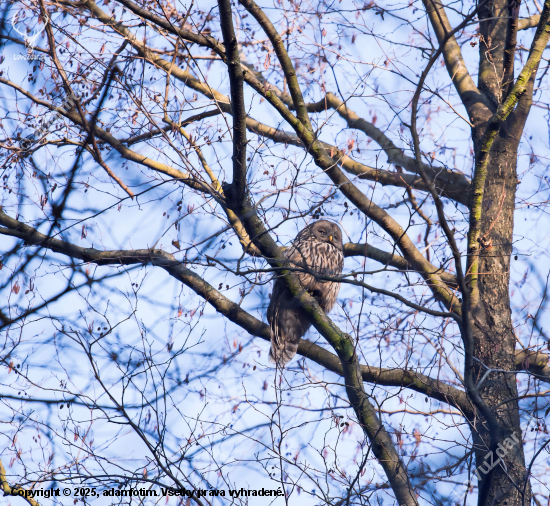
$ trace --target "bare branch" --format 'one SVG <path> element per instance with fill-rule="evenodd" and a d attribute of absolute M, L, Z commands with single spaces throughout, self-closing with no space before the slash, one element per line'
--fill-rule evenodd
<path fill-rule="evenodd" d="M 35 229 L 12 218 L 0 210 L 0 224 L 7 228 L 0 228 L 0 234 L 16 237 L 23 240 L 26 246 L 38 246 L 77 259 L 99 265 L 117 265 L 150 264 L 161 267 L 172 276 L 192 289 L 219 312 L 252 335 L 270 342 L 270 331 L 269 326 L 255 318 L 225 296 L 191 270 L 185 267 L 172 255 L 160 249 L 101 251 L 93 248 L 83 248 L 55 238 L 49 238 Z M 412 389 L 459 408 L 468 416 L 471 409 L 464 392 L 443 382 L 409 370 L 387 369 L 365 365 L 361 365 L 361 372 L 364 381 L 386 386 L 399 386 Z M 301 340 L 298 349 L 299 354 L 323 366 L 339 375 L 344 376 L 342 365 L 338 357 L 318 345 L 307 340 Z"/>
<path fill-rule="evenodd" d="M 448 73 L 468 113 L 471 122 L 475 125 L 485 122 L 491 114 L 491 105 L 487 98 L 480 92 L 469 73 L 463 58 L 460 47 L 453 34 L 446 42 L 443 50 L 443 54 Z M 439 0 L 424 0 L 423 2 L 431 24 L 437 37 L 439 43 L 441 43 L 452 29 L 442 4 Z"/>
<path fill-rule="evenodd" d="M 348 126 L 362 131 L 380 145 L 388 157 L 388 162 L 404 168 L 410 172 L 419 173 L 416 164 L 415 159 L 404 155 L 403 150 L 399 149 L 382 131 L 369 122 L 359 116 L 333 94 L 329 92 L 326 97 L 326 105 L 336 110 L 341 117 L 346 120 Z M 434 167 L 422 162 L 422 167 L 427 175 L 433 182 L 441 194 L 466 205 L 468 204 L 469 193 L 471 188 L 470 183 L 466 177 L 461 174 L 442 167 Z"/>
<path fill-rule="evenodd" d="M 233 180 L 226 192 L 231 202 L 240 203 L 245 198 L 247 169 L 246 156 L 246 147 L 247 143 L 246 132 L 246 111 L 244 103 L 243 74 L 239 57 L 238 45 L 233 26 L 231 4 L 229 0 L 218 0 L 221 27 L 226 49 L 226 61 L 229 73 L 231 96 L 231 105 L 233 120 Z"/>
<path fill-rule="evenodd" d="M 344 254 L 346 257 L 359 256 L 364 256 L 377 261 L 385 265 L 389 265 L 405 272 L 410 272 L 411 268 L 407 261 L 402 257 L 398 255 L 389 253 L 367 244 L 346 243 L 344 246 Z M 458 288 L 456 276 L 444 271 L 437 271 L 442 280 L 450 286 L 454 288 Z"/>
<path fill-rule="evenodd" d="M 11 496 L 20 497 L 24 499 L 32 506 L 41 506 L 32 496 L 32 491 L 21 487 L 17 485 L 13 486 L 10 486 L 7 480 L 6 475 L 6 471 L 3 465 L 0 459 L 0 484 L 4 493 L 4 496 Z"/>
<path fill-rule="evenodd" d="M 286 77 L 292 99 L 293 105 L 297 113 L 298 120 L 311 132 L 313 132 L 303 97 L 294 67 L 288 55 L 281 37 L 267 16 L 253 0 L 238 0 L 256 20 L 265 32 L 273 46 L 279 60 L 283 72 Z"/>
<path fill-rule="evenodd" d="M 528 18 L 524 18 L 519 20 L 518 23 L 518 31 L 523 30 L 529 29 L 530 28 L 537 27 L 540 21 L 540 14 L 534 14 Z"/>

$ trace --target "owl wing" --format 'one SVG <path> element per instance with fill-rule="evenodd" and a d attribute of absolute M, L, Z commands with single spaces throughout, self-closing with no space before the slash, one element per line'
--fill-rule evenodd
<path fill-rule="evenodd" d="M 330 276 L 340 276 L 343 269 L 344 259 L 342 251 L 328 243 L 314 241 L 305 240 L 297 241 L 288 251 L 288 258 L 293 268 L 306 268 L 323 275 Z M 302 272 L 297 273 L 303 288 L 309 292 L 316 298 L 323 309 L 327 313 L 334 307 L 340 287 L 340 283 L 320 279 L 313 274 Z"/>
<path fill-rule="evenodd" d="M 300 339 L 304 336 L 311 325 L 307 316 L 298 300 L 292 296 L 283 278 L 276 278 L 270 303 L 267 312 L 267 317 L 271 331 L 271 339 L 270 360 L 283 365 L 292 359 L 296 353 Z M 298 269 L 306 268 L 318 273 L 333 276 L 340 276 L 343 266 L 343 255 L 341 251 L 329 244 L 306 240 L 297 240 L 289 249 L 285 250 L 285 256 L 289 262 L 289 267 Z M 305 272 L 296 272 L 303 288 L 312 294 L 318 301 L 324 311 L 329 312 L 335 304 L 341 283 L 332 282 L 318 279 L 314 274 Z"/>
<path fill-rule="evenodd" d="M 314 269 L 318 272 L 327 276 L 336 277 L 341 275 L 343 268 L 343 252 L 327 243 L 319 243 L 316 251 Z M 335 305 L 340 288 L 340 283 L 326 280 L 317 280 L 312 288 L 312 292 L 318 301 L 323 310 L 327 313 L 331 311 Z"/>
<path fill-rule="evenodd" d="M 312 247 L 313 243 L 307 240 L 303 240 L 301 241 L 296 241 L 289 249 L 285 251 L 285 255 L 289 263 L 289 267 L 296 269 L 309 269 L 314 270 L 315 266 L 314 251 Z M 316 280 L 314 275 L 306 272 L 301 272 L 297 271 L 296 274 L 300 281 L 303 288 L 308 291 L 311 291 Z"/>
<path fill-rule="evenodd" d="M 267 318 L 270 325 L 271 337 L 270 361 L 278 363 L 283 366 L 295 356 L 300 340 L 310 327 L 310 323 L 298 300 L 293 297 L 284 279 L 276 276 L 270 302 L 267 312 Z M 285 255 L 289 262 L 291 267 L 297 267 L 297 263 L 301 262 L 301 255 L 291 247 L 285 251 Z M 308 281 L 301 272 L 299 276 L 303 286 Z M 313 279 L 312 275 L 306 275 Z"/>

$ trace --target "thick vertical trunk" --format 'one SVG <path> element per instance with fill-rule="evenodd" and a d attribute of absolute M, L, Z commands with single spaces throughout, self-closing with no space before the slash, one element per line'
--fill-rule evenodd
<path fill-rule="evenodd" d="M 516 161 L 520 132 L 511 132 L 505 124 L 494 144 L 486 181 L 483 203 L 482 239 L 483 252 L 480 263 L 480 303 L 472 313 L 472 328 L 474 332 L 474 355 L 479 361 L 475 360 L 475 378 L 476 384 L 486 377 L 479 389 L 483 400 L 495 413 L 502 430 L 502 448 L 496 452 L 500 455 L 489 455 L 489 436 L 486 424 L 479 417 L 473 432 L 478 475 L 481 479 L 479 505 L 525 506 L 530 505 L 530 488 L 527 486 L 525 499 L 515 485 L 522 489 L 526 472 L 518 407 L 516 377 L 515 373 L 488 372 L 488 368 L 509 371 L 514 371 L 514 355 L 516 340 L 512 324 L 509 288 L 510 263 L 511 259 L 516 188 L 517 184 Z M 489 470 L 500 456 L 505 465 L 500 464 Z"/>
<path fill-rule="evenodd" d="M 530 88 L 522 103 L 503 125 L 492 147 L 483 197 L 479 295 L 479 304 L 473 309 L 470 320 L 474 336 L 475 380 L 478 384 L 485 377 L 478 389 L 484 401 L 495 414 L 502 430 L 500 440 L 501 446 L 496 455 L 488 455 L 490 435 L 486 423 L 479 413 L 473 430 L 477 475 L 481 478 L 478 505 L 483 506 L 527 506 L 531 504 L 531 493 L 529 485 L 524 498 L 522 493 L 526 472 L 518 405 L 514 357 L 516 340 L 512 324 L 509 287 L 517 175 L 516 168 L 517 152 L 530 104 Z M 494 106 L 493 113 L 504 100 L 513 80 L 513 65 L 516 40 L 517 12 L 509 0 L 489 0 L 480 12 L 480 66 L 478 87 Z M 477 125 L 472 133 L 476 155 L 487 125 Z M 488 372 L 489 368 L 511 372 Z M 493 467 L 500 457 L 502 462 Z"/>

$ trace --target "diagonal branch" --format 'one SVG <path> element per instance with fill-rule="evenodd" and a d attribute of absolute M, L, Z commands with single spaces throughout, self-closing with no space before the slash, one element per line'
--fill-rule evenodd
<path fill-rule="evenodd" d="M 298 120 L 311 132 L 313 131 L 309 118 L 306 107 L 298 80 L 296 72 L 284 46 L 283 40 L 271 22 L 269 18 L 257 4 L 252 0 L 238 0 L 256 20 L 260 25 L 270 40 L 272 44 L 286 79 L 292 99 L 293 105 L 297 113 Z"/>
<path fill-rule="evenodd" d="M 383 468 L 398 503 L 404 506 L 418 506 L 417 498 L 404 465 L 389 434 L 382 423 L 364 388 L 358 357 L 352 337 L 341 331 L 323 311 L 314 297 L 305 291 L 296 275 L 283 269 L 282 273 L 290 291 L 305 311 L 311 323 L 329 343 L 337 353 L 343 368 L 347 396 L 362 428 L 371 445 L 371 449 Z M 247 197 L 234 209 L 264 257 L 273 265 L 284 268 L 286 263 L 281 251 L 265 229 Z M 271 103 L 275 103 L 279 112 L 294 128 L 304 145 L 313 147 L 315 143 L 329 159 L 323 148 L 319 146 L 307 119 L 305 124 L 299 119 L 292 115 L 286 106 L 274 95 L 268 91 L 266 95 Z M 258 22 L 264 22 L 264 29 L 275 48 L 277 44 L 276 35 L 269 20 L 262 18 Z M 288 67 L 282 66 L 288 82 L 298 87 L 297 79 Z M 285 61 L 288 57 L 282 44 L 278 46 L 281 55 L 279 59 Z M 247 83 L 253 81 L 257 88 L 259 83 L 248 70 Z M 229 73 L 233 72 L 234 66 L 228 66 Z M 232 23 L 231 17 L 223 22 Z M 230 79 L 232 86 L 235 79 Z M 335 164 L 330 160 L 330 166 Z M 317 165 L 322 167 L 316 159 Z"/>
<path fill-rule="evenodd" d="M 250 239 L 242 223 L 233 211 L 226 205 L 222 205 L 224 211 L 231 226 L 234 230 L 244 251 L 252 256 L 261 256 L 259 251 Z M 185 129 L 179 127 L 180 132 L 195 151 L 203 167 L 209 176 L 215 189 L 223 199 L 225 196 L 221 185 L 219 181 L 208 164 L 201 150 L 196 144 L 192 138 Z M 177 128 L 177 126 L 172 124 L 173 126 Z"/>
<path fill-rule="evenodd" d="M 475 126 L 485 122 L 490 117 L 492 106 L 488 100 L 478 89 L 469 73 L 462 55 L 461 49 L 454 35 L 445 42 L 443 54 L 448 73 L 468 113 L 470 120 Z M 450 23 L 440 0 L 423 0 L 426 11 L 439 43 L 441 44 L 452 30 Z"/>
<path fill-rule="evenodd" d="M 170 62 L 166 60 L 147 47 L 144 41 L 139 39 L 121 22 L 110 16 L 105 12 L 92 0 L 82 0 L 84 6 L 100 21 L 107 26 L 109 26 L 116 32 L 123 36 L 138 52 L 142 56 L 154 65 L 166 72 L 170 71 L 171 66 Z M 213 100 L 218 104 L 222 103 L 229 104 L 229 98 L 223 94 L 213 89 L 207 84 L 202 82 L 191 74 L 188 70 L 184 70 L 175 65 L 171 72 L 172 75 L 189 87 Z M 187 37 L 191 37 L 192 33 L 186 30 L 181 29 L 177 29 L 165 21 L 160 26 L 166 27 L 173 33 L 185 33 Z M 198 36 L 198 40 L 208 47 L 219 49 L 219 45 L 214 42 L 208 42 L 212 39 Z M 163 21 L 155 15 L 154 20 Z"/>
<path fill-rule="evenodd" d="M 28 246 L 38 246 L 69 257 L 98 265 L 116 265 L 149 264 L 161 267 L 173 277 L 186 285 L 228 319 L 252 335 L 270 342 L 270 331 L 269 326 L 252 316 L 213 287 L 190 269 L 185 268 L 173 255 L 159 249 L 101 251 L 93 248 L 83 248 L 59 239 L 49 238 L 45 235 L 0 211 L 0 225 L 6 228 L 0 228 L 0 234 L 21 239 Z M 411 389 L 458 408 L 468 417 L 471 413 L 471 407 L 463 391 L 440 381 L 410 370 L 390 369 L 361 365 L 362 380 L 384 386 L 393 386 Z M 309 340 L 301 340 L 297 353 L 337 374 L 344 376 L 342 365 L 337 356 Z M 543 360 L 540 353 L 537 361 L 532 362 L 539 364 Z M 525 363 L 525 356 L 520 359 Z"/>
<path fill-rule="evenodd" d="M 399 148 L 379 129 L 371 123 L 360 117 L 353 111 L 342 101 L 329 91 L 325 98 L 326 105 L 334 109 L 347 123 L 349 127 L 363 131 L 366 135 L 373 139 L 384 151 L 388 157 L 388 162 L 395 165 L 400 166 L 410 172 L 419 173 L 415 159 L 411 157 L 404 155 L 403 150 Z M 422 163 L 422 167 L 424 171 L 442 195 L 458 201 L 467 205 L 467 200 L 469 192 L 471 188 L 469 180 L 462 174 L 440 167 L 434 167 L 430 165 Z"/>
<path fill-rule="evenodd" d="M 323 146 L 327 153 L 332 153 L 332 160 L 339 165 L 347 172 L 361 179 L 373 181 L 383 186 L 394 186 L 404 188 L 411 188 L 421 191 L 429 191 L 424 182 L 417 175 L 389 171 L 371 167 L 356 161 L 335 146 L 319 140 L 319 144 Z M 289 144 L 304 148 L 306 147 L 297 135 L 286 131 L 277 129 L 261 123 L 247 116 L 246 123 L 248 130 L 278 143 Z M 467 180 L 443 184 L 436 175 L 438 188 L 442 191 L 442 194 L 462 204 L 468 205 L 470 186 Z M 393 161 L 409 157 L 399 156 Z"/>
<path fill-rule="evenodd" d="M 398 255 L 389 253 L 368 244 L 346 243 L 344 246 L 344 257 L 360 256 L 364 256 L 379 262 L 385 265 L 394 267 L 401 271 L 411 272 L 411 268 L 408 262 L 402 257 Z M 456 276 L 450 273 L 443 271 L 438 273 L 443 281 L 453 288 L 458 288 Z"/>
<path fill-rule="evenodd" d="M 537 27 L 540 21 L 540 14 L 536 14 L 534 15 L 533 15 L 528 18 L 519 19 L 518 24 L 517 30 L 519 31 L 521 30 L 525 30 L 530 28 Z"/>
<path fill-rule="evenodd" d="M 0 485 L 2 489 L 4 496 L 10 496 L 21 497 L 25 499 L 31 506 L 41 506 L 32 496 L 32 490 L 23 489 L 23 488 L 17 485 L 11 486 L 9 484 L 6 477 L 6 471 L 0 459 Z"/>
<path fill-rule="evenodd" d="M 461 254 L 458 248 L 454 235 L 454 231 L 451 231 L 444 212 L 444 208 L 438 192 L 433 183 L 430 176 L 426 172 L 421 158 L 420 143 L 417 127 L 417 116 L 419 99 L 426 79 L 431 69 L 443 51 L 447 41 L 453 38 L 455 33 L 464 28 L 468 23 L 477 13 L 477 8 L 469 15 L 454 29 L 446 34 L 440 42 L 439 48 L 433 53 L 421 75 L 411 103 L 411 122 L 410 129 L 413 140 L 416 168 L 426 185 L 429 189 L 435 204 L 440 224 L 444 232 L 454 257 L 457 274 L 457 280 L 461 291 L 466 295 Z"/>
<path fill-rule="evenodd" d="M 472 406 L 465 393 L 461 390 L 441 381 L 411 370 L 383 368 L 366 365 L 360 365 L 361 373 L 363 381 L 380 386 L 401 387 L 413 390 L 460 409 L 467 419 L 473 416 Z M 338 357 L 317 345 L 307 340 L 301 340 L 298 349 L 298 353 L 331 371 L 342 376 L 344 375 L 341 363 Z"/>

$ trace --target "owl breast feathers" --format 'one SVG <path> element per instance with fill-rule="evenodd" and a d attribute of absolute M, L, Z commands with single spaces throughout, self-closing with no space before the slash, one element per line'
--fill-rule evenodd
<path fill-rule="evenodd" d="M 342 232 L 337 224 L 324 220 L 319 220 L 309 225 L 299 232 L 291 247 L 284 251 L 291 268 L 311 270 L 315 273 L 327 276 L 339 276 L 342 272 L 344 259 L 343 254 Z M 298 300 L 292 296 L 284 279 L 276 276 L 272 296 L 267 312 L 267 317 L 271 330 L 271 338 L 270 361 L 275 362 L 282 366 L 291 360 L 296 353 L 299 342 L 311 325 Z M 302 287 L 315 297 L 322 309 L 327 313 L 334 307 L 340 287 L 340 283 L 321 280 L 313 274 L 305 272 L 296 272 Z"/>

